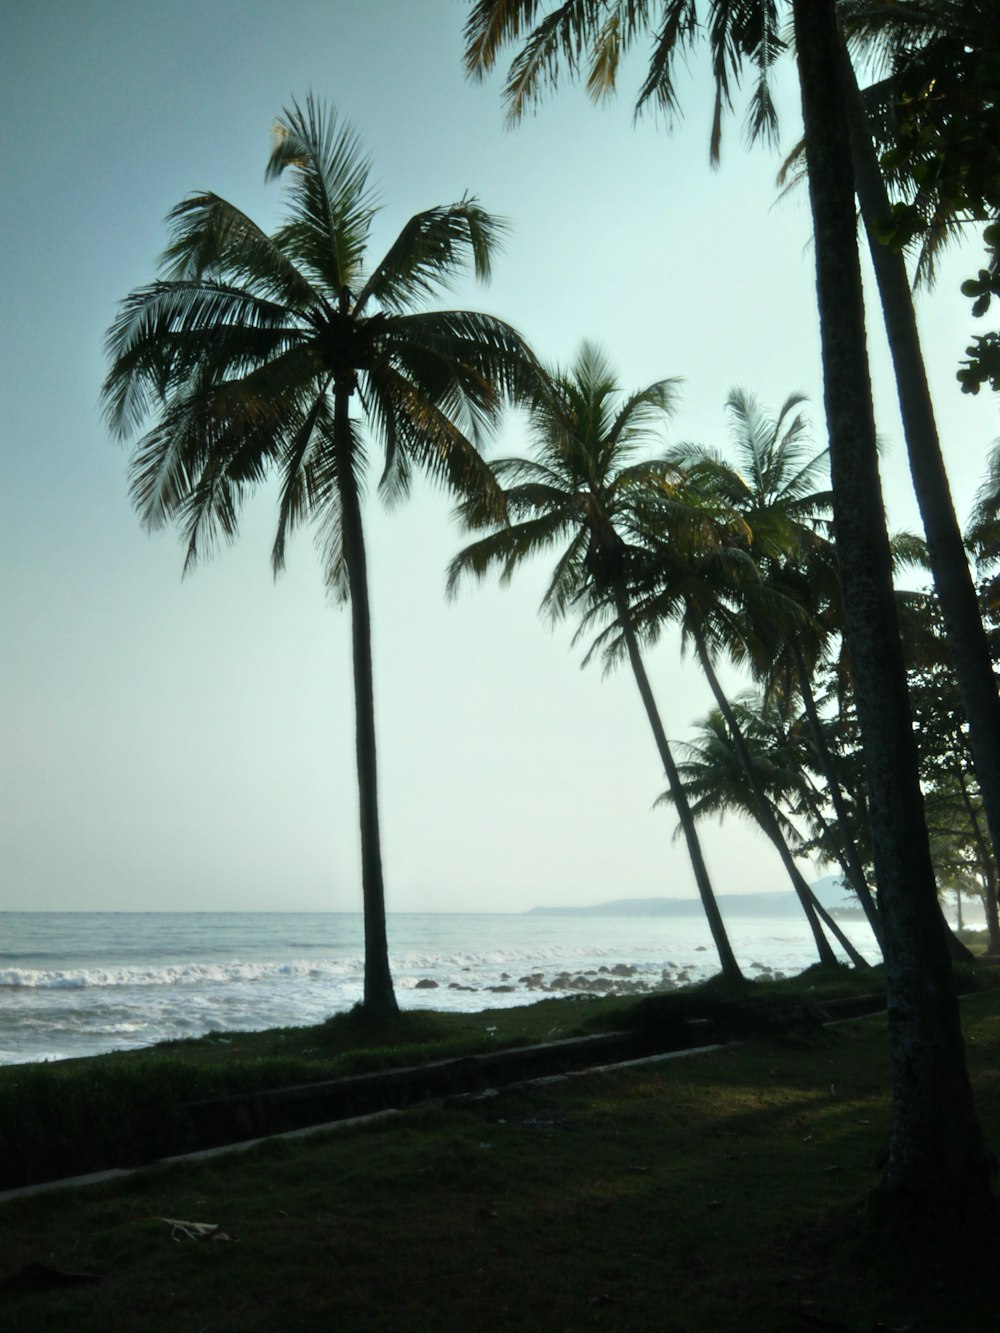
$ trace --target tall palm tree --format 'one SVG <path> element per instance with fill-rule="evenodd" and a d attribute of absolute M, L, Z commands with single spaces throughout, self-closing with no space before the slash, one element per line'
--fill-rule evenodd
<path fill-rule="evenodd" d="M 717 157 L 722 117 L 747 65 L 757 73 L 747 118 L 751 132 L 773 135 L 777 122 L 768 77 L 783 48 L 781 10 L 790 12 L 805 131 L 837 549 L 844 592 L 845 620 L 867 765 L 871 826 L 886 948 L 886 982 L 896 1022 L 891 1026 L 894 1114 L 883 1196 L 899 1220 L 936 1219 L 942 1209 L 990 1209 L 989 1166 L 967 1076 L 955 986 L 943 933 L 922 801 L 892 583 L 892 565 L 879 474 L 854 205 L 855 192 L 837 0 L 752 0 L 705 5 L 706 23 L 697 0 L 567 0 L 540 15 L 538 0 L 475 0 L 466 28 L 466 65 L 472 74 L 489 72 L 505 44 L 525 39 L 507 77 L 506 98 L 514 119 L 565 71 L 585 69 L 589 89 L 597 98 L 613 92 L 621 58 L 641 37 L 652 40 L 650 66 L 637 103 L 657 105 L 670 117 L 679 109 L 674 72 L 689 47 L 708 36 L 717 98 L 711 150 Z"/>
<path fill-rule="evenodd" d="M 470 198 L 414 215 L 382 257 L 373 263 L 365 253 L 376 212 L 368 161 L 351 129 L 311 99 L 283 113 L 265 174 L 287 180 L 288 212 L 282 225 L 269 236 L 237 207 L 212 193 L 187 197 L 170 215 L 171 238 L 158 280 L 129 294 L 107 336 L 111 365 L 102 391 L 107 418 L 116 436 L 128 438 L 154 419 L 135 444 L 130 465 L 132 500 L 149 529 L 176 522 L 187 545 L 185 570 L 222 538 L 235 540 L 241 502 L 266 477 L 278 480 L 278 523 L 271 556 L 275 573 L 283 567 L 289 532 L 309 518 L 318 523 L 327 580 L 336 599 L 351 602 L 365 942 L 364 1009 L 389 1015 L 398 1009 L 389 968 L 379 827 L 369 600 L 361 499 L 373 445 L 384 451 L 380 488 L 389 496 L 405 494 L 415 465 L 455 488 L 496 496 L 496 486 L 476 447 L 531 357 L 512 328 L 486 314 L 424 310 L 426 300 L 471 262 L 478 276 L 486 278 L 502 226 Z"/>
<path fill-rule="evenodd" d="M 741 978 L 708 875 L 697 834 L 643 662 L 628 602 L 627 579 L 637 537 L 636 499 L 652 486 L 667 484 L 671 472 L 661 459 L 634 461 L 638 449 L 654 437 L 655 428 L 673 409 L 674 380 L 661 380 L 623 398 L 609 362 L 593 344 L 584 343 L 570 371 L 552 375 L 529 409 L 534 458 L 506 458 L 493 463 L 495 475 L 505 486 L 503 497 L 509 522 L 501 526 L 474 496 L 459 511 L 470 529 L 498 529 L 463 549 L 449 567 L 449 590 L 453 591 L 464 574 L 480 578 L 497 566 L 504 582 L 528 556 L 562 547 L 541 608 L 553 620 L 575 610 L 584 612 L 611 603 L 678 812 L 696 882 L 724 974 L 735 981 Z"/>

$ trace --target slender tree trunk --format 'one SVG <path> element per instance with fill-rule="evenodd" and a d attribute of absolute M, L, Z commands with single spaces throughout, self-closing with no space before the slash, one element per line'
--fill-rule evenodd
<path fill-rule="evenodd" d="M 878 241 L 877 226 L 890 217 L 891 206 L 875 150 L 865 108 L 845 45 L 841 42 L 857 194 L 868 238 L 893 365 L 913 485 L 927 541 L 928 556 L 969 730 L 973 756 L 994 851 L 1000 856 L 1000 697 L 971 570 L 953 504 L 922 355 L 908 274 L 902 254 Z"/>
<path fill-rule="evenodd" d="M 814 937 L 819 959 L 824 966 L 837 966 L 837 958 L 824 934 L 817 915 L 814 896 L 796 864 L 772 809 L 771 804 L 759 781 L 741 729 L 714 670 L 700 626 L 694 623 L 693 636 L 699 661 L 717 704 L 729 729 L 736 753 L 756 806 L 758 823 L 777 851 L 802 908 Z M 863 967 L 868 965 L 857 955 Z"/>
<path fill-rule="evenodd" d="M 723 975 L 731 981 L 744 982 L 743 976 L 731 947 L 704 861 L 694 819 L 664 731 L 633 628 L 630 609 L 623 590 L 616 585 L 613 590 L 615 604 L 630 662 L 665 772 L 684 835 L 698 890 L 719 958 Z"/>
<path fill-rule="evenodd" d="M 350 590 L 356 723 L 356 744 L 361 842 L 365 956 L 363 1009 L 375 1015 L 390 1015 L 398 1012 L 389 965 L 379 825 L 371 634 L 365 545 L 359 499 L 349 461 L 353 448 L 349 412 L 349 394 L 341 390 L 335 394 L 335 424 L 337 447 L 344 464 L 340 486 L 344 548 Z"/>
<path fill-rule="evenodd" d="M 789 641 L 795 664 L 796 674 L 809 728 L 841 832 L 841 844 L 847 864 L 847 877 L 856 893 L 880 948 L 882 947 L 882 931 L 876 906 L 870 890 L 851 830 L 850 822 L 843 795 L 822 730 L 807 667 L 797 645 Z"/>
<path fill-rule="evenodd" d="M 893 593 L 891 561 L 879 479 L 854 207 L 854 191 L 835 0 L 792 0 L 814 235 L 826 412 L 829 432 L 836 545 L 843 589 L 846 628 L 867 765 L 871 831 L 884 937 L 893 1096 L 891 1136 L 882 1196 L 892 1221 L 930 1230 L 946 1215 L 958 1225 L 966 1207 L 981 1215 L 990 1209 L 989 1156 L 985 1151 L 966 1070 L 954 980 L 946 951 L 917 773 L 917 762 Z"/>

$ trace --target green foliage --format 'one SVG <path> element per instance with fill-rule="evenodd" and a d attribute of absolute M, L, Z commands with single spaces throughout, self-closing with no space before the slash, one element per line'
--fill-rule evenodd
<path fill-rule="evenodd" d="M 995 217 L 1000 206 L 1000 27 L 993 0 L 947 0 L 932 4 L 907 0 L 891 5 L 872 4 L 870 0 L 841 0 L 842 21 L 850 38 L 885 74 L 865 94 L 870 121 L 880 148 L 883 172 L 895 197 L 890 216 L 882 222 L 881 237 L 888 245 L 918 249 L 917 280 L 932 280 L 938 253 L 948 241 L 964 238 L 968 225 Z"/>
<path fill-rule="evenodd" d="M 129 295 L 107 337 L 111 366 L 102 391 L 107 420 L 118 437 L 130 437 L 153 415 L 157 422 L 136 444 L 131 469 L 132 499 L 148 527 L 177 521 L 187 544 L 186 568 L 222 539 L 235 540 L 240 508 L 248 493 L 269 476 L 280 481 L 278 524 L 271 558 L 276 572 L 284 565 L 287 536 L 307 518 L 317 523 L 330 587 L 341 598 L 348 596 L 346 530 L 342 509 L 346 487 L 363 487 L 370 439 L 383 447 L 382 491 L 388 498 L 406 494 L 413 465 L 460 489 L 493 485 L 476 446 L 531 361 L 525 345 L 507 324 L 486 315 L 457 311 L 429 313 L 421 308 L 469 264 L 485 278 L 505 227 L 470 197 L 411 217 L 382 259 L 373 262 L 366 249 L 376 214 L 369 164 L 353 131 L 311 98 L 283 114 L 266 174 L 287 183 L 287 218 L 268 236 L 230 202 L 208 192 L 191 196 L 173 209 L 160 280 Z M 335 423 L 336 394 L 363 404 L 368 437 L 354 424 L 347 433 Z"/>

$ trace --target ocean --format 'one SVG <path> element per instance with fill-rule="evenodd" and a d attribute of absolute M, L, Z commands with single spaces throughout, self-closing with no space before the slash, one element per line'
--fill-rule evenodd
<path fill-rule="evenodd" d="M 363 990 L 362 916 L 348 913 L 70 913 L 0 912 L 0 1065 L 77 1057 L 208 1033 L 313 1024 L 358 1002 Z M 640 992 L 702 979 L 718 970 L 710 934 L 702 918 L 673 916 L 415 913 L 389 915 L 388 930 L 392 970 L 401 1007 L 472 1011 L 530 1003 L 547 994 Z M 735 917 L 727 923 L 736 955 L 748 976 L 793 974 L 816 960 L 805 919 Z M 850 920 L 840 924 L 865 957 L 878 961 L 878 949 L 865 922 Z"/>

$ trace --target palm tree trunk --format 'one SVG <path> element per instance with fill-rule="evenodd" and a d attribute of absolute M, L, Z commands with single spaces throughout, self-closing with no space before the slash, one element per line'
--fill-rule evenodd
<path fill-rule="evenodd" d="M 350 462 L 353 450 L 348 391 L 335 391 L 335 426 L 337 451 L 343 464 L 340 479 L 343 537 L 351 603 L 356 729 L 356 745 L 361 843 L 365 960 L 363 1010 L 380 1016 L 398 1013 L 389 964 L 379 824 L 371 633 L 365 545 L 359 499 Z"/>
<path fill-rule="evenodd" d="M 728 727 L 742 770 L 750 788 L 757 811 L 757 819 L 762 829 L 777 850 L 783 866 L 788 875 L 814 937 L 820 963 L 826 966 L 837 966 L 837 960 L 818 920 L 814 896 L 795 863 L 768 799 L 760 784 L 741 729 L 713 668 L 700 625 L 693 623 L 692 630 L 698 659 L 719 708 Z M 849 946 L 863 967 L 868 964 Z"/>
<path fill-rule="evenodd" d="M 723 976 L 731 981 L 742 983 L 744 979 L 731 947 L 704 861 L 694 819 L 666 737 L 637 642 L 632 622 L 630 609 L 623 589 L 616 585 L 613 589 L 614 602 L 630 662 L 665 772 L 684 835 L 698 890 L 718 955 Z"/>
<path fill-rule="evenodd" d="M 851 148 L 858 199 L 866 229 L 893 365 L 912 479 L 926 537 L 929 560 L 967 720 L 974 762 L 994 852 L 1000 856 L 1000 697 L 971 571 L 953 504 L 924 365 L 908 276 L 902 254 L 879 241 L 876 227 L 890 216 L 891 206 L 875 150 L 865 109 L 846 47 L 841 43 L 851 134 Z"/>
<path fill-rule="evenodd" d="M 890 1145 L 882 1196 L 893 1221 L 928 1228 L 991 1210 L 989 1166 L 967 1074 L 954 980 L 945 945 L 917 773 L 917 763 L 893 593 L 891 560 L 879 478 L 854 207 L 854 192 L 835 0 L 793 0 L 794 29 L 806 140 L 837 551 L 844 594 L 845 623 L 867 765 L 871 831 L 884 937 L 893 1099 Z"/>
<path fill-rule="evenodd" d="M 880 948 L 882 947 L 882 932 L 878 914 L 851 831 L 850 822 L 840 784 L 833 767 L 831 756 L 821 726 L 808 670 L 799 648 L 793 641 L 789 641 L 809 729 L 841 831 L 841 843 L 848 870 L 848 879 L 856 893 Z"/>

